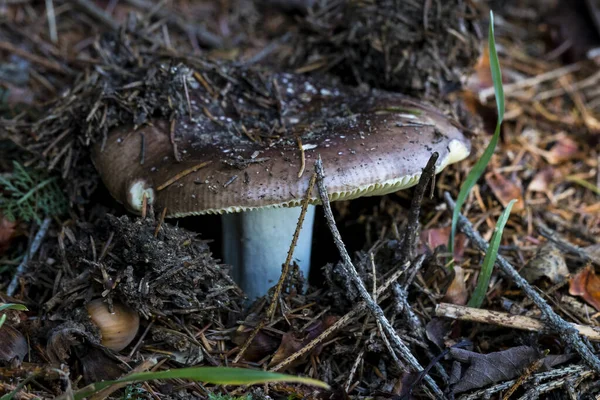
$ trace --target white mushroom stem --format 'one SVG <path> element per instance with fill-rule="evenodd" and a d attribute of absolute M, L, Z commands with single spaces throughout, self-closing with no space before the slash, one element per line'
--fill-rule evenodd
<path fill-rule="evenodd" d="M 296 227 L 301 210 L 301 206 L 291 208 L 276 208 L 262 209 L 223 215 L 223 254 L 224 262 L 233 266 L 233 277 L 251 301 L 266 294 L 268 290 L 278 282 Z M 292 260 L 298 264 L 305 279 L 309 276 L 315 206 L 308 207 Z"/>

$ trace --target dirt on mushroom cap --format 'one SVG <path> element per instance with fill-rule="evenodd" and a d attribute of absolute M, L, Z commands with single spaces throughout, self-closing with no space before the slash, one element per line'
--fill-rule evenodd
<path fill-rule="evenodd" d="M 322 80 L 289 74 L 269 74 L 264 89 L 257 92 L 276 92 L 277 113 L 270 117 L 276 118 L 272 131 L 265 131 L 263 120 L 268 117 L 261 104 L 269 100 L 269 96 L 236 99 L 224 98 L 217 107 L 207 110 L 209 93 L 201 88 L 190 93 L 190 115 L 171 122 L 156 120 L 153 126 L 134 131 L 131 127 L 118 130 L 109 135 L 103 147 L 97 145 L 94 152 L 95 163 L 109 191 L 120 201 L 127 204 L 130 190 L 142 178 L 145 186 L 154 188 L 151 196 L 157 209 L 167 207 L 167 216 L 183 216 L 197 214 L 233 212 L 257 208 L 298 205 L 307 189 L 310 172 L 302 174 L 320 156 L 331 172 L 328 177 L 328 187 L 334 201 L 372 195 L 381 195 L 412 186 L 432 153 L 439 152 L 438 172 L 449 163 L 458 161 L 468 155 L 469 143 L 460 131 L 436 110 L 424 104 L 401 95 L 377 91 L 366 92 Z M 129 202 L 129 208 L 139 211 L 133 203 Z M 311 202 L 318 202 L 315 194 Z"/>

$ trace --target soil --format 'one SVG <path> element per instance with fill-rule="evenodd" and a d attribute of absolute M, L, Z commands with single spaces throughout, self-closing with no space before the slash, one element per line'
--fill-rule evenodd
<path fill-rule="evenodd" d="M 593 330 L 600 326 L 598 284 L 600 217 L 598 198 L 600 94 L 597 89 L 598 28 L 588 21 L 600 12 L 593 2 L 548 2 L 549 16 L 534 1 L 495 1 L 496 36 L 505 85 L 506 114 L 498 149 L 461 209 L 475 228 L 462 225 L 452 255 L 447 250 L 451 212 L 445 193 L 455 200 L 461 185 L 489 142 L 497 119 L 484 40 L 489 10 L 482 2 L 452 1 L 173 1 L 157 5 L 147 1 L 7 2 L 0 14 L 0 303 L 23 304 L 28 310 L 0 310 L 7 318 L 0 330 L 0 394 L 16 391 L 15 399 L 54 398 L 81 390 L 87 384 L 138 372 L 197 366 L 230 366 L 277 371 L 324 380 L 331 390 L 281 383 L 249 387 L 222 386 L 173 378 L 110 388 L 95 398 L 234 398 L 248 394 L 253 399 L 380 399 L 445 398 L 594 398 L 599 394 L 596 338 L 574 335 L 553 316 Z M 293 264 L 280 293 L 274 290 L 250 305 L 221 262 L 220 221 L 212 216 L 165 220 L 163 210 L 146 205 L 143 216 L 134 215 L 110 196 L 91 159 L 92 148 L 104 147 L 114 129 L 141 128 L 160 120 L 164 126 L 189 118 L 191 99 L 203 101 L 202 121 L 230 118 L 225 130 L 230 148 L 243 139 L 245 130 L 259 139 L 253 146 L 297 146 L 297 137 L 284 126 L 282 99 L 293 104 L 296 91 L 282 96 L 276 78 L 290 74 L 295 85 L 323 81 L 344 93 L 402 92 L 438 108 L 472 139 L 472 157 L 445 169 L 431 184 L 425 176 L 416 188 L 377 197 L 332 203 L 334 218 L 366 294 L 341 258 L 321 208 L 317 213 L 310 284 L 306 292 Z M 527 279 L 525 286 L 497 265 L 480 308 L 484 320 L 469 320 L 473 307 L 456 317 L 439 310 L 464 305 L 473 297 L 485 252 L 478 244 L 478 233 L 489 242 L 501 212 L 513 197 L 518 200 L 505 228 L 499 254 Z M 105 329 L 92 323 L 86 307 L 93 299 L 104 299 L 108 311 L 123 309 L 140 317 L 133 340 L 122 348 L 109 348 Z M 564 27 L 579 23 L 594 31 L 574 48 Z M 323 99 L 308 116 L 326 115 L 338 105 Z M 542 327 L 528 330 L 522 318 L 530 317 Z M 233 108 L 230 99 L 245 99 L 245 106 Z M 246 169 L 248 164 L 232 162 L 231 168 Z M 543 294 L 543 304 L 531 292 Z"/>

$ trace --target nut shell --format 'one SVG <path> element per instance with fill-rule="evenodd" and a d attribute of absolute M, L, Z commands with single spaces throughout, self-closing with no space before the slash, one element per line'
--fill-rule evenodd
<path fill-rule="evenodd" d="M 26 338 L 16 329 L 7 325 L 3 325 L 0 329 L 0 361 L 4 361 L 7 362 L 17 358 L 22 361 L 26 356 L 28 352 L 28 344 Z"/>
<path fill-rule="evenodd" d="M 133 310 L 120 303 L 116 302 L 113 305 L 113 313 L 110 313 L 108 306 L 102 299 L 96 299 L 85 305 L 92 322 L 100 329 L 102 345 L 114 351 L 121 351 L 131 343 L 137 334 L 139 327 L 139 315 Z"/>

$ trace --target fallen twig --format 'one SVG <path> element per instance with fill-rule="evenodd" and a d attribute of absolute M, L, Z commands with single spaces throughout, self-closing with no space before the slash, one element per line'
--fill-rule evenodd
<path fill-rule="evenodd" d="M 380 323 L 383 330 L 397 350 L 398 350 L 403 361 L 410 365 L 413 370 L 417 372 L 422 372 L 423 368 L 412 354 L 409 349 L 402 341 L 384 314 L 383 310 L 373 299 L 367 290 L 356 270 L 342 240 L 334 219 L 328 195 L 327 190 L 324 184 L 324 172 L 321 158 L 319 157 L 315 164 L 315 170 L 317 174 L 317 184 L 319 193 L 327 223 L 344 264 L 346 270 L 375 319 Z M 442 391 L 431 377 L 427 375 L 424 379 L 428 386 L 437 397 L 441 398 L 445 397 Z"/>
<path fill-rule="evenodd" d="M 354 321 L 366 310 L 367 306 L 366 302 L 364 301 L 359 303 L 350 311 L 338 320 L 317 337 L 304 346 L 298 351 L 294 353 L 269 370 L 273 372 L 281 370 L 296 360 L 309 352 L 318 345 L 322 343 L 325 339 L 335 331 L 340 329 L 349 323 Z M 379 302 L 382 302 L 388 298 L 388 295 L 382 294 L 390 287 L 391 283 L 395 283 L 408 267 L 408 265 L 403 265 L 384 282 L 377 290 L 376 295 Z"/>
<path fill-rule="evenodd" d="M 541 235 L 547 239 L 552 242 L 559 248 L 566 252 L 570 253 L 576 256 L 582 260 L 586 262 L 593 262 L 600 265 L 600 260 L 593 257 L 590 254 L 580 247 L 575 245 L 560 237 L 557 233 L 546 226 L 540 219 L 536 221 L 537 228 Z"/>
<path fill-rule="evenodd" d="M 414 250 L 418 236 L 419 220 L 421 205 L 426 190 L 431 180 L 435 179 L 435 165 L 439 157 L 438 153 L 434 152 L 422 172 L 418 183 L 415 188 L 411 202 L 411 206 L 408 214 L 407 223 L 403 237 L 403 243 L 401 253 L 401 261 L 402 263 L 413 258 L 412 253 Z"/>
<path fill-rule="evenodd" d="M 546 393 L 560 386 L 566 381 L 572 380 L 574 378 L 580 379 L 592 376 L 596 373 L 588 369 L 587 367 L 579 365 L 570 365 L 565 367 L 544 372 L 534 374 L 526 380 L 527 383 L 536 382 L 533 389 L 537 389 L 537 395 Z M 518 379 L 512 379 L 472 393 L 459 397 L 458 400 L 476 400 L 484 398 L 490 398 L 495 394 L 507 390 L 515 384 L 516 384 Z M 550 382 L 541 383 L 542 381 L 550 379 Z M 523 399 L 522 396 L 519 400 Z"/>
<path fill-rule="evenodd" d="M 436 306 L 435 311 L 436 316 L 450 318 L 465 321 L 469 321 L 489 324 L 518 329 L 537 332 L 542 332 L 546 329 L 546 325 L 538 319 L 525 316 L 509 314 L 509 313 L 488 310 L 457 305 L 445 303 L 441 303 Z M 600 341 L 600 327 L 596 327 L 571 323 L 572 327 L 574 328 L 582 335 L 593 341 Z"/>
<path fill-rule="evenodd" d="M 509 262 L 500 255 L 497 256 L 496 264 L 504 274 L 508 276 L 533 302 L 541 311 L 545 320 L 548 329 L 559 334 L 562 339 L 568 344 L 572 346 L 587 364 L 597 372 L 600 372 L 600 360 L 591 350 L 587 343 L 580 337 L 578 332 L 571 324 L 555 313 L 551 307 L 541 296 L 536 289 L 529 284 L 515 269 Z M 478 248 L 484 252 L 488 250 L 489 245 L 479 234 L 473 227 L 466 217 L 459 213 L 459 218 L 458 225 L 461 230 Z M 450 209 L 454 209 L 455 203 L 450 194 L 446 192 L 445 199 Z"/>
<path fill-rule="evenodd" d="M 17 268 L 9 285 L 6 291 L 8 296 L 13 296 L 18 286 L 19 280 L 21 276 L 25 273 L 27 266 L 31 258 L 35 255 L 39 248 L 46 234 L 51 222 L 51 217 L 46 217 L 43 221 L 36 235 L 35 236 L 29 249 L 26 253 L 23 259 Z"/>

